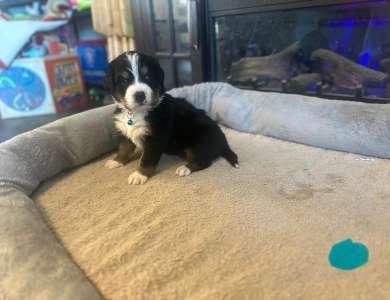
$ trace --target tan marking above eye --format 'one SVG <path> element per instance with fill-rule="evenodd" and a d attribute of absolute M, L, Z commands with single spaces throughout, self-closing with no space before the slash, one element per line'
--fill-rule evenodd
<path fill-rule="evenodd" d="M 120 74 L 123 78 L 128 79 L 130 78 L 130 74 L 127 72 L 121 72 Z"/>
<path fill-rule="evenodd" d="M 148 68 L 149 67 L 143 66 L 140 71 L 143 76 L 145 76 L 148 72 Z"/>

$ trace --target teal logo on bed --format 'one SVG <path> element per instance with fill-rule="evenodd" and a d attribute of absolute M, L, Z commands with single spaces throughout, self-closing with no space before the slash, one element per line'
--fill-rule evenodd
<path fill-rule="evenodd" d="M 339 269 L 348 271 L 353 270 L 360 267 L 364 265 L 368 262 L 369 256 L 369 252 L 367 247 L 363 244 L 354 242 L 350 239 L 341 242 L 334 245 L 331 250 L 328 258 L 331 265 L 332 266 Z"/>

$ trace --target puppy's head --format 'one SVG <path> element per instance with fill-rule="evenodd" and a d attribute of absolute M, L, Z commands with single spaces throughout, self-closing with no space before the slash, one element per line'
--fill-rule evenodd
<path fill-rule="evenodd" d="M 164 82 L 164 72 L 157 61 L 153 57 L 133 51 L 122 54 L 110 62 L 108 71 L 104 80 L 104 87 L 110 94 L 115 101 L 126 109 L 139 110 L 154 108 L 158 103 L 161 96 L 165 93 Z"/>

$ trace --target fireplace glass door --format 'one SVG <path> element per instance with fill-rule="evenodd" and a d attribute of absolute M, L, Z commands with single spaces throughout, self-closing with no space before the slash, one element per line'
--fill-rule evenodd
<path fill-rule="evenodd" d="M 165 79 L 164 83 L 167 90 L 177 87 L 203 82 L 204 59 L 204 51 L 205 43 L 201 40 L 205 34 L 205 30 L 201 30 L 204 26 L 201 21 L 205 13 L 205 1 L 201 0 L 131 0 L 136 38 L 136 47 L 139 52 L 150 55 L 156 58 L 163 69 L 165 74 Z"/>
<path fill-rule="evenodd" d="M 303 94 L 342 99 L 384 101 L 390 101 L 390 1 L 374 1 L 350 4 L 321 6 L 295 9 L 220 16 L 213 18 L 214 40 L 214 79 L 218 81 L 226 81 L 242 88 L 271 91 Z"/>

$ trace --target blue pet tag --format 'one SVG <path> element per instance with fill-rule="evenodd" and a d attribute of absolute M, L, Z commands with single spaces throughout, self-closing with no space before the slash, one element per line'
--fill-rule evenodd
<path fill-rule="evenodd" d="M 133 125 L 133 122 L 130 118 L 127 122 L 128 125 Z"/>

